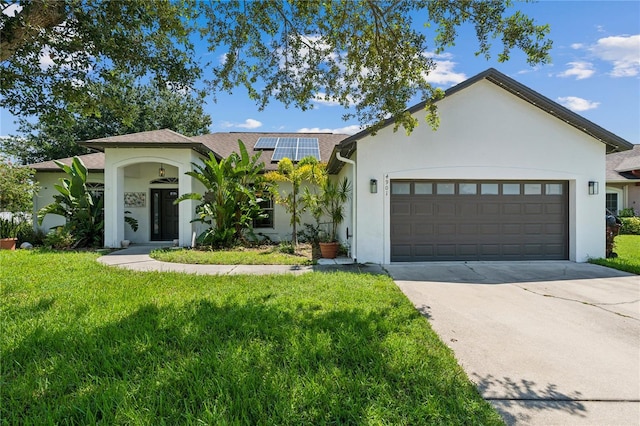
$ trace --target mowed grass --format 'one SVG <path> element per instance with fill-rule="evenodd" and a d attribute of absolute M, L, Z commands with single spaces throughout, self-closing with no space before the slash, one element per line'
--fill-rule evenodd
<path fill-rule="evenodd" d="M 0 417 L 4 424 L 241 424 L 256 425 L 345 424 L 502 424 L 499 416 L 479 395 L 444 344 L 388 277 L 339 273 L 311 273 L 300 276 L 198 276 L 173 273 L 143 273 L 107 267 L 97 263 L 93 253 L 58 253 L 39 251 L 1 251 L 0 255 L 2 354 Z"/>
<path fill-rule="evenodd" d="M 640 235 L 619 235 L 615 237 L 614 252 L 618 254 L 618 257 L 606 259 L 593 259 L 589 262 L 633 273 L 640 275 Z"/>
<path fill-rule="evenodd" d="M 277 246 L 270 246 L 266 247 L 246 249 L 246 248 L 215 250 L 161 249 L 153 250 L 150 254 L 151 257 L 157 260 L 166 262 L 192 264 L 244 265 L 311 265 L 313 262 L 310 256 L 306 256 L 299 254 L 289 254 L 280 252 Z"/>

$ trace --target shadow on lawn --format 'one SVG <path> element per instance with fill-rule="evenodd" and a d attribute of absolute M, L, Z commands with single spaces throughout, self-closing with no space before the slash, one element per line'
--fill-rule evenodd
<path fill-rule="evenodd" d="M 288 424 L 359 423 L 368 417 L 383 419 L 390 423 L 418 423 L 429 422 L 462 423 L 470 417 L 483 424 L 496 424 L 497 415 L 480 404 L 472 403 L 476 390 L 456 368 L 453 358 L 442 356 L 442 345 L 415 345 L 415 336 L 393 337 L 410 333 L 398 318 L 389 318 L 392 309 L 375 311 L 347 310 L 324 310 L 320 304 L 309 303 L 289 306 L 270 305 L 270 294 L 261 299 L 239 303 L 231 299 L 220 305 L 205 299 L 169 306 L 144 305 L 134 312 L 101 328 L 90 328 L 84 325 L 89 310 L 67 326 L 54 329 L 37 328 L 23 339 L 15 349 L 3 355 L 3 387 L 0 417 L 11 424 L 33 423 L 110 424 L 135 423 L 195 423 Z M 419 359 L 409 355 L 409 351 L 418 352 Z"/>

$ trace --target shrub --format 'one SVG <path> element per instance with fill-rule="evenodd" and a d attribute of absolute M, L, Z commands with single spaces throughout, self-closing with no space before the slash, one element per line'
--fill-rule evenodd
<path fill-rule="evenodd" d="M 56 249 L 67 249 L 72 247 L 75 243 L 75 239 L 70 230 L 65 226 L 57 227 L 51 230 L 46 236 L 44 240 L 44 245 Z"/>
<path fill-rule="evenodd" d="M 279 246 L 278 250 L 282 253 L 287 254 L 295 254 L 295 249 L 292 243 L 288 241 L 282 241 L 284 242 L 280 242 Z"/>
<path fill-rule="evenodd" d="M 629 208 L 625 208 L 621 210 L 620 211 L 618 216 L 621 217 L 632 217 L 636 216 L 635 213 L 634 209 L 631 207 Z"/>
<path fill-rule="evenodd" d="M 640 217 L 621 217 L 622 225 L 620 230 L 620 234 L 627 234 L 640 235 Z"/>

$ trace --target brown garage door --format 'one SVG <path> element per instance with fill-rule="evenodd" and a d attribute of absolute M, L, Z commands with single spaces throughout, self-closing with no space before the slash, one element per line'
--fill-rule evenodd
<path fill-rule="evenodd" d="M 422 261 L 479 260 L 568 260 L 568 183 L 563 181 L 415 181 L 391 180 L 391 208 L 390 221 L 391 261 L 401 262 Z"/>

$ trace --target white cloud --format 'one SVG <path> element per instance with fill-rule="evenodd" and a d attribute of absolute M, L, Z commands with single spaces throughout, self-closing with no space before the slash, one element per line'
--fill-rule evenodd
<path fill-rule="evenodd" d="M 576 112 L 584 111 L 597 108 L 600 103 L 587 100 L 582 98 L 571 96 L 565 97 L 558 97 L 557 100 L 560 104 L 573 111 Z"/>
<path fill-rule="evenodd" d="M 591 46 L 589 50 L 599 59 L 612 63 L 613 68 L 609 75 L 616 77 L 632 77 L 640 74 L 640 34 L 629 36 L 612 36 L 599 39 L 595 45 Z"/>
<path fill-rule="evenodd" d="M 584 45 L 580 43 L 574 43 L 570 45 L 571 48 L 576 50 L 584 48 Z"/>
<path fill-rule="evenodd" d="M 596 72 L 593 68 L 593 64 L 589 62 L 581 61 L 577 61 L 568 63 L 568 69 L 557 75 L 563 77 L 571 77 L 575 76 L 577 80 L 585 79 L 590 77 Z"/>
<path fill-rule="evenodd" d="M 467 79 L 466 74 L 453 71 L 457 63 L 450 60 L 454 56 L 450 53 L 436 54 L 432 52 L 426 52 L 424 56 L 434 59 L 435 69 L 431 70 L 428 75 L 425 76 L 425 80 L 430 83 L 438 85 L 450 85 L 457 84 Z"/>
<path fill-rule="evenodd" d="M 349 134 L 349 135 L 357 133 L 363 129 L 360 125 L 350 125 L 340 128 L 336 128 L 332 129 L 328 128 L 321 128 L 317 127 L 313 128 L 302 128 L 297 130 L 296 132 L 301 133 L 328 133 L 345 134 Z"/>
<path fill-rule="evenodd" d="M 257 120 L 249 118 L 250 119 L 246 119 L 244 123 L 239 123 L 223 122 L 221 123 L 221 127 L 226 128 L 236 128 L 251 129 L 255 129 L 260 127 L 264 124 L 263 123 Z"/>

